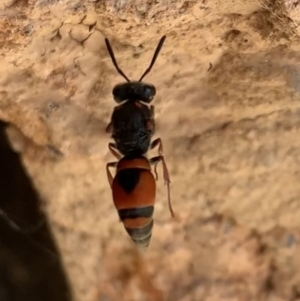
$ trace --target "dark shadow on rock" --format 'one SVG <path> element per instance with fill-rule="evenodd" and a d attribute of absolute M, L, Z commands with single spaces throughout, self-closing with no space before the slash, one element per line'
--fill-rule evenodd
<path fill-rule="evenodd" d="M 0 301 L 67 301 L 72 300 L 68 281 L 63 268 L 60 255 L 57 248 L 46 217 L 40 209 L 40 198 L 31 181 L 21 161 L 20 155 L 12 150 L 6 135 L 5 129 L 8 125 L 7 123 L 0 121 Z"/>

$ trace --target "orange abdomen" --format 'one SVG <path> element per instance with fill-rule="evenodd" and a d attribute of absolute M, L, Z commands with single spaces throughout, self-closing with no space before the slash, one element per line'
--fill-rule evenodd
<path fill-rule="evenodd" d="M 113 199 L 115 206 L 127 232 L 135 243 L 142 248 L 148 248 L 151 238 L 153 223 L 153 216 L 156 191 L 156 185 L 154 177 L 150 170 L 138 168 L 126 168 L 128 169 L 119 170 L 114 179 L 112 187 L 113 193 Z"/>

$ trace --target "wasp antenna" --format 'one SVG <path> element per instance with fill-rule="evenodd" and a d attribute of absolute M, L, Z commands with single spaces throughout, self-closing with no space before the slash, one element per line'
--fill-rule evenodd
<path fill-rule="evenodd" d="M 151 70 L 153 66 L 154 65 L 160 51 L 166 38 L 166 34 L 165 36 L 163 36 L 160 40 L 158 45 L 156 49 L 151 62 L 149 66 L 141 77 L 139 81 L 143 81 L 142 80 Z"/>
<path fill-rule="evenodd" d="M 112 61 L 115 67 L 119 74 L 127 80 L 127 82 L 131 82 L 130 81 L 129 79 L 119 67 L 115 58 L 114 53 L 108 39 L 106 38 L 105 37 L 105 41 L 107 49 L 110 55 Z"/>

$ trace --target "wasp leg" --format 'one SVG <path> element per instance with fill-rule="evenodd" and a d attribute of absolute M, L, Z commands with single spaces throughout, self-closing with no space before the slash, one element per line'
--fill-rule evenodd
<path fill-rule="evenodd" d="M 156 146 L 160 146 L 158 148 L 158 154 L 163 157 L 162 158 L 163 169 L 164 179 L 166 183 L 170 183 L 170 179 L 168 170 L 164 159 L 163 152 L 163 145 L 161 139 L 162 138 L 156 138 L 150 145 L 150 149 L 152 149 L 156 147 Z M 154 172 L 155 170 L 156 178 L 157 176 L 157 170 L 156 172 L 157 165 L 155 165 Z"/>
<path fill-rule="evenodd" d="M 111 153 L 119 160 L 123 157 L 122 156 L 117 150 L 117 148 L 115 144 L 113 143 L 109 143 L 108 146 Z"/>
<path fill-rule="evenodd" d="M 109 168 L 114 167 L 116 167 L 118 162 L 109 162 L 111 163 L 107 163 L 106 168 L 107 176 L 109 183 L 112 189 L 113 177 Z"/>
<path fill-rule="evenodd" d="M 150 149 L 154 149 L 155 147 L 159 145 L 158 152 L 159 155 L 163 155 L 163 146 L 161 138 L 158 138 L 153 141 L 152 142 L 150 145 Z"/>
<path fill-rule="evenodd" d="M 159 161 L 157 161 L 151 162 L 151 158 L 150 160 L 150 164 L 152 165 L 153 163 L 154 166 L 154 170 L 156 182 L 158 180 L 157 165 Z"/>
<path fill-rule="evenodd" d="M 151 116 L 150 120 L 151 126 L 150 128 L 152 132 L 152 136 L 154 134 L 156 126 L 155 121 L 155 108 L 152 104 L 150 107 L 150 115 L 151 113 L 150 117 Z"/>
<path fill-rule="evenodd" d="M 172 217 L 175 217 L 174 211 L 173 211 L 171 202 L 170 191 L 170 180 L 168 170 L 167 170 L 163 155 L 159 155 L 161 156 L 154 157 L 149 160 L 150 162 L 150 164 L 155 164 L 155 167 L 161 161 L 162 161 L 163 167 L 163 172 L 164 176 L 165 184 L 167 184 L 168 198 L 168 204 L 169 210 L 171 214 Z"/>

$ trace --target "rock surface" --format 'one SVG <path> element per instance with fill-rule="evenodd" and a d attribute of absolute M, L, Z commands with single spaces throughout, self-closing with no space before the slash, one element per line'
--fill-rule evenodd
<path fill-rule="evenodd" d="M 5 0 L 0 5 L 0 97 L 0 119 L 11 123 L 20 129 L 26 139 L 11 132 L 11 143 L 22 155 L 24 164 L 43 200 L 43 205 L 59 247 L 75 300 L 92 301 L 103 300 L 165 300 L 169 301 L 266 300 L 300 300 L 299 244 L 300 232 L 300 139 L 300 52 L 297 22 L 300 9 L 297 1 L 208 1 L 185 0 L 151 1 L 87 1 Z M 113 86 L 123 80 L 114 69 L 105 47 L 104 36 L 110 39 L 120 66 L 130 78 L 137 79 L 147 67 L 160 37 L 166 33 L 167 39 L 152 71 L 145 80 L 156 85 L 157 95 L 153 103 L 156 110 L 157 136 L 162 138 L 172 183 L 171 190 L 176 219 L 171 218 L 167 208 L 166 187 L 159 176 L 153 235 L 149 249 L 143 254 L 138 253 L 119 222 L 106 176 L 105 163 L 115 160 L 106 147 L 110 139 L 105 130 L 115 103 L 111 93 Z"/>

